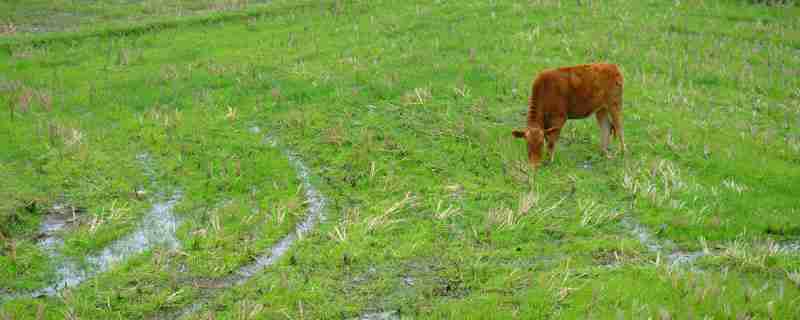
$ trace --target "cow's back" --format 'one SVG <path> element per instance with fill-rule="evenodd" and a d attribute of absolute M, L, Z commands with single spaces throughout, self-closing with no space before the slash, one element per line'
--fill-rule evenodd
<path fill-rule="evenodd" d="M 605 63 L 594 63 L 543 70 L 534 80 L 529 105 L 529 121 L 541 121 L 541 117 L 545 114 L 561 114 L 574 119 L 587 117 L 599 109 L 607 107 L 609 103 L 622 93 L 623 80 L 617 65 Z"/>
<path fill-rule="evenodd" d="M 569 103 L 567 114 L 569 118 L 583 118 L 589 116 L 597 110 L 607 107 L 622 91 L 622 77 L 617 66 L 613 64 L 599 63 L 595 64 L 588 64 L 565 68 L 561 71 L 570 79 L 570 89 L 567 96 Z"/>

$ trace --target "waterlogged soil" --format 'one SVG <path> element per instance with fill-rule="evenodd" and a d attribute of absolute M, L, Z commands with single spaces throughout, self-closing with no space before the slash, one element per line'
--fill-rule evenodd
<path fill-rule="evenodd" d="M 718 256 L 721 252 L 717 249 L 712 249 L 706 248 L 694 251 L 680 250 L 672 241 L 666 240 L 659 240 L 657 236 L 652 234 L 650 230 L 629 218 L 626 218 L 621 221 L 622 226 L 635 236 L 644 247 L 650 252 L 658 255 L 658 263 L 665 262 L 670 268 L 679 267 L 685 267 L 697 271 L 699 267 L 694 264 L 701 258 Z M 800 242 L 793 241 L 775 242 L 769 241 L 761 244 L 767 247 L 770 252 L 786 254 L 796 254 L 800 252 Z"/>
<path fill-rule="evenodd" d="M 317 224 L 325 219 L 324 211 L 327 200 L 311 182 L 311 175 L 309 169 L 299 157 L 290 151 L 283 148 L 283 152 L 294 168 L 303 188 L 307 206 L 306 215 L 302 222 L 298 223 L 294 231 L 283 237 L 279 242 L 263 252 L 251 263 L 243 266 L 228 276 L 215 279 L 194 280 L 194 286 L 201 290 L 203 298 L 173 315 L 167 315 L 161 318 L 185 318 L 200 310 L 204 303 L 218 294 L 222 288 L 223 289 L 241 285 L 268 267 L 276 263 L 291 247 L 296 241 L 312 230 Z M 265 136 L 264 140 L 266 144 L 272 147 L 278 147 L 278 142 L 269 136 Z M 250 129 L 252 134 L 258 134 L 262 131 L 257 126 Z"/>
<path fill-rule="evenodd" d="M 7 298 L 54 296 L 61 290 L 79 285 L 92 276 L 109 270 L 114 265 L 124 261 L 133 256 L 158 246 L 163 246 L 169 249 L 176 249 L 180 246 L 175 234 L 178 222 L 173 212 L 174 207 L 181 197 L 179 192 L 166 200 L 155 203 L 150 211 L 133 233 L 114 242 L 98 253 L 85 258 L 85 263 L 80 264 L 64 257 L 60 254 L 60 250 L 63 246 L 63 240 L 57 235 L 68 223 L 68 217 L 61 215 L 48 215 L 40 228 L 44 237 L 38 242 L 50 256 L 52 261 L 57 261 L 55 281 L 51 285 L 26 294 L 16 294 Z"/>
<path fill-rule="evenodd" d="M 134 233 L 126 237 L 115 242 L 111 245 L 105 248 L 99 255 L 91 257 L 90 264 L 98 266 L 98 270 L 107 270 L 112 265 L 120 262 L 136 254 L 142 253 L 146 250 L 159 246 L 172 250 L 178 249 L 180 245 L 176 236 L 176 232 L 178 221 L 173 212 L 176 203 L 182 198 L 181 192 L 177 192 L 168 199 L 154 204 L 151 210 Z"/>
<path fill-rule="evenodd" d="M 356 318 L 350 320 L 395 320 L 401 318 L 397 311 L 386 311 L 382 312 L 368 313 Z"/>
<path fill-rule="evenodd" d="M 180 244 L 176 236 L 178 220 L 173 211 L 176 204 L 183 195 L 178 191 L 169 197 L 159 197 L 165 200 L 155 202 L 134 232 L 113 242 L 98 253 L 85 257 L 84 261 L 79 262 L 69 259 L 61 254 L 64 244 L 60 234 L 75 218 L 82 209 L 61 205 L 55 205 L 51 211 L 44 219 L 39 228 L 40 237 L 38 244 L 56 265 L 55 270 L 55 280 L 51 285 L 26 293 L 12 293 L 4 297 L 0 297 L 1 301 L 24 297 L 31 297 L 54 296 L 64 289 L 77 286 L 96 274 L 108 271 L 111 267 L 147 250 L 160 246 L 173 250 L 179 248 Z M 153 181 L 155 176 L 150 157 L 146 154 L 142 154 L 136 157 L 142 163 L 145 174 Z"/>
<path fill-rule="evenodd" d="M 172 210 L 184 195 L 179 191 L 168 197 L 159 197 L 165 200 L 155 202 L 134 232 L 113 242 L 98 253 L 88 256 L 81 262 L 70 260 L 61 254 L 64 244 L 61 233 L 75 216 L 57 208 L 53 209 L 55 213 L 47 215 L 40 227 L 40 238 L 38 243 L 57 264 L 55 281 L 49 286 L 28 293 L 16 293 L 6 296 L 3 300 L 26 297 L 54 296 L 64 289 L 79 285 L 96 274 L 102 273 L 136 255 L 158 246 L 173 250 L 181 247 L 175 233 L 179 222 Z M 311 231 L 320 221 L 324 220 L 325 198 L 311 182 L 311 175 L 308 168 L 297 155 L 287 150 L 282 150 L 294 167 L 305 192 L 307 211 L 305 218 L 296 226 L 295 230 L 285 236 L 273 246 L 261 253 L 253 262 L 243 266 L 228 276 L 214 279 L 195 279 L 192 283 L 201 290 L 201 296 L 206 297 L 178 313 L 178 317 L 188 316 L 201 308 L 204 302 L 217 294 L 222 289 L 240 285 L 279 260 L 299 238 Z M 145 173 L 153 182 L 155 175 L 150 157 L 146 154 L 141 154 L 136 158 L 143 163 Z M 278 143 L 271 137 L 265 135 L 264 142 L 273 147 L 278 147 Z M 255 134 L 260 134 L 260 129 L 255 127 L 250 131 Z M 373 318 L 369 319 L 391 319 L 385 317 Z"/>
<path fill-rule="evenodd" d="M 39 234 L 38 245 L 44 249 L 49 251 L 63 245 L 63 240 L 60 236 L 60 232 L 70 223 L 73 221 L 75 216 L 62 211 L 63 205 L 54 205 L 53 210 L 44 217 L 39 229 Z"/>
<path fill-rule="evenodd" d="M 319 221 L 324 220 L 324 209 L 326 201 L 325 197 L 314 187 L 310 180 L 311 175 L 308 168 L 298 156 L 287 150 L 283 150 L 284 153 L 294 167 L 304 190 L 307 207 L 307 213 L 303 221 L 297 225 L 295 231 L 285 236 L 275 245 L 257 257 L 255 261 L 238 269 L 236 272 L 220 280 L 222 287 L 226 287 L 240 285 L 265 268 L 275 263 L 278 259 L 284 255 L 296 240 L 306 234 L 314 228 Z M 277 147 L 277 142 L 267 135 L 264 142 L 273 147 Z M 255 128 L 250 130 L 256 133 L 260 132 L 259 128 Z"/>
<path fill-rule="evenodd" d="M 673 267 L 687 265 L 691 265 L 699 258 L 704 256 L 708 253 L 704 251 L 685 251 L 670 249 L 670 252 L 666 254 L 668 248 L 675 248 L 675 246 L 670 240 L 660 240 L 645 227 L 630 219 L 624 219 L 620 222 L 625 228 L 631 232 L 648 251 L 659 255 L 659 259 L 663 254 L 668 266 Z"/>

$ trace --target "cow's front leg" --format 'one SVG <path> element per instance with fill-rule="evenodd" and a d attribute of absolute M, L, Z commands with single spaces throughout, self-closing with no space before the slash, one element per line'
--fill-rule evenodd
<path fill-rule="evenodd" d="M 559 126 L 546 129 L 546 136 L 548 153 L 550 157 L 551 164 L 554 160 L 555 154 L 555 146 L 558 140 L 560 135 L 561 128 L 563 125 L 563 121 Z"/>

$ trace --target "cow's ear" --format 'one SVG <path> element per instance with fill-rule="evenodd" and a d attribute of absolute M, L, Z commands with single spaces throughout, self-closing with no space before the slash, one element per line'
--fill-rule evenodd
<path fill-rule="evenodd" d="M 525 132 L 523 131 L 517 130 L 513 130 L 512 133 L 513 137 L 518 138 L 524 138 L 525 136 Z"/>

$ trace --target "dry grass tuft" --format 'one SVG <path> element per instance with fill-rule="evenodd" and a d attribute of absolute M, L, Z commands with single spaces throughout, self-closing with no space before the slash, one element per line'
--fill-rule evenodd
<path fill-rule="evenodd" d="M 659 206 L 663 206 L 670 205 L 674 207 L 682 207 L 682 203 L 673 198 L 680 192 L 693 191 L 699 191 L 703 189 L 699 184 L 691 183 L 684 176 L 677 165 L 670 161 L 665 159 L 661 159 L 651 163 L 650 165 L 645 165 L 643 162 L 626 168 L 622 178 L 622 185 L 629 193 L 646 199 Z"/>
<path fill-rule="evenodd" d="M 432 96 L 430 88 L 416 88 L 404 94 L 401 100 L 403 104 L 408 105 L 423 105 L 430 100 Z"/>
<path fill-rule="evenodd" d="M 769 261 L 779 257 L 797 257 L 800 253 L 790 247 L 784 246 L 771 240 L 763 241 L 747 241 L 738 239 L 728 243 L 720 245 L 721 250 L 715 251 L 712 257 L 724 263 L 748 270 L 762 271 L 766 272 L 773 271 L 774 268 Z M 710 252 L 705 243 L 705 252 Z"/>
<path fill-rule="evenodd" d="M 236 303 L 235 308 L 234 319 L 239 320 L 246 320 L 257 319 L 259 315 L 264 309 L 264 305 L 253 301 L 248 299 L 240 301 Z"/>
<path fill-rule="evenodd" d="M 34 92 L 31 88 L 23 87 L 17 98 L 16 109 L 21 113 L 26 113 L 30 111 L 31 105 L 33 101 L 34 96 Z"/>
<path fill-rule="evenodd" d="M 497 226 L 499 229 L 503 229 L 510 228 L 517 224 L 519 220 L 520 216 L 510 209 L 505 207 L 497 207 L 489 210 L 487 214 L 488 223 L 493 226 Z"/>
<path fill-rule="evenodd" d="M 371 232 L 381 228 L 385 228 L 390 225 L 394 224 L 403 220 L 393 217 L 402 210 L 415 206 L 416 202 L 416 197 L 407 192 L 403 199 L 396 202 L 381 214 L 373 217 L 368 217 L 365 221 L 367 232 Z"/>
<path fill-rule="evenodd" d="M 238 117 L 238 113 L 237 109 L 230 106 L 227 106 L 227 110 L 224 117 L 226 117 L 224 118 L 231 121 L 235 121 Z"/>
<path fill-rule="evenodd" d="M 9 21 L 10 22 L 0 23 L 0 35 L 7 36 L 13 35 L 17 33 L 17 27 L 14 23 Z"/>
<path fill-rule="evenodd" d="M 581 217 L 581 226 L 593 227 L 618 220 L 621 216 L 621 212 L 606 209 L 595 201 L 590 199 L 579 199 L 577 205 L 578 211 Z"/>
<path fill-rule="evenodd" d="M 443 200 L 439 200 L 436 207 L 434 211 L 434 215 L 437 219 L 441 220 L 445 220 L 451 217 L 459 216 L 462 214 L 461 209 L 452 207 L 453 206 L 449 204 L 447 208 L 443 209 Z"/>
<path fill-rule="evenodd" d="M 273 221 L 279 225 L 283 224 L 286 218 L 289 211 L 288 207 L 284 205 L 279 205 L 274 207 L 271 213 L 272 221 Z"/>
<path fill-rule="evenodd" d="M 487 223 L 500 229 L 510 229 L 516 226 L 526 219 L 533 219 L 534 223 L 538 223 L 550 217 L 561 204 L 565 201 L 566 197 L 564 197 L 550 205 L 546 204 L 544 200 L 546 197 L 536 190 L 531 191 L 520 194 L 517 211 L 503 206 L 491 209 L 487 213 Z"/>
<path fill-rule="evenodd" d="M 324 129 L 324 134 L 323 140 L 324 138 L 325 143 L 340 146 L 345 142 L 344 132 L 344 128 L 341 123 L 337 125 L 329 127 Z"/>
<path fill-rule="evenodd" d="M 745 185 L 741 183 L 737 183 L 731 176 L 731 178 L 724 179 L 722 183 L 723 187 L 724 187 L 735 192 L 740 195 L 745 191 L 747 191 L 749 188 Z"/>

